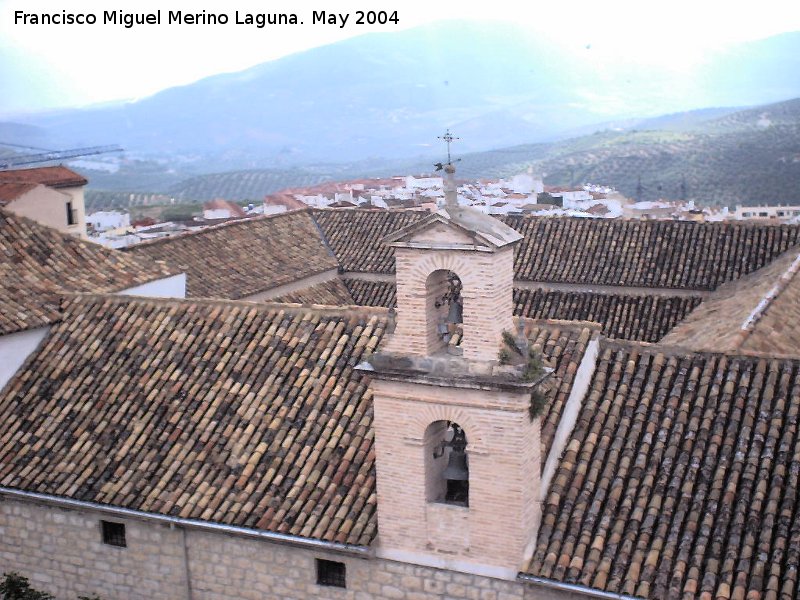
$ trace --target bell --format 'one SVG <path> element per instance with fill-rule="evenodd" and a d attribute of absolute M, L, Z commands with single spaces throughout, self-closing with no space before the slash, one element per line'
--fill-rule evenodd
<path fill-rule="evenodd" d="M 466 453 L 462 450 L 453 449 L 450 454 L 448 465 L 444 471 L 443 474 L 444 479 L 450 481 L 467 481 L 469 478 Z"/>
<path fill-rule="evenodd" d="M 448 323 L 452 323 L 459 324 L 463 322 L 463 312 L 462 303 L 454 301 L 449 304 L 449 310 L 447 320 Z"/>

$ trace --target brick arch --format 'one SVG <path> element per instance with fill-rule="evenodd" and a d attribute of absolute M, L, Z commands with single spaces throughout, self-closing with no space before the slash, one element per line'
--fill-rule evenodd
<path fill-rule="evenodd" d="M 489 451 L 486 445 L 486 435 L 484 429 L 484 425 L 475 420 L 469 413 L 457 406 L 439 405 L 428 405 L 414 414 L 413 423 L 413 430 L 420 440 L 424 438 L 427 428 L 436 421 L 451 421 L 456 423 L 464 430 L 468 445 L 468 451 L 483 455 Z"/>
<path fill-rule="evenodd" d="M 449 253 L 445 254 L 435 253 L 426 256 L 414 264 L 411 269 L 412 279 L 423 282 L 427 282 L 428 277 L 436 271 L 447 270 L 454 272 L 464 283 L 465 275 L 469 276 L 471 269 L 469 265 L 469 261 L 464 260 L 464 257 Z"/>

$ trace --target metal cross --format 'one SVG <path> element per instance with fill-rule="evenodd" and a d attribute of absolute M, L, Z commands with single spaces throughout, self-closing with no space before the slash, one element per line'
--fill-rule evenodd
<path fill-rule="evenodd" d="M 450 133 L 448 127 L 444 136 L 436 136 L 440 139 L 444 140 L 447 144 L 447 157 L 448 159 L 447 164 L 451 164 L 451 155 L 450 146 L 453 141 L 461 139 L 459 137 L 455 137 Z"/>

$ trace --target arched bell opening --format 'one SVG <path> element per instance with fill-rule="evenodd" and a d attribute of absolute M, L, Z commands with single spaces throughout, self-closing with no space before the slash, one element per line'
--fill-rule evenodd
<path fill-rule="evenodd" d="M 430 424 L 426 430 L 425 437 L 426 467 L 426 501 L 437 502 L 465 506 L 469 505 L 469 471 L 466 434 L 461 426 L 454 422 L 441 420 Z"/>
<path fill-rule="evenodd" d="M 462 337 L 463 309 L 462 284 L 461 279 L 452 271 L 443 269 L 432 272 L 428 277 L 426 281 L 427 313 L 426 317 L 429 348 L 430 353 L 443 349 L 449 345 L 459 345 Z"/>

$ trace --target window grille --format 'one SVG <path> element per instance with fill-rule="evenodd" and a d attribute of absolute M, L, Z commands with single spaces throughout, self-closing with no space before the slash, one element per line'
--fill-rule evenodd
<path fill-rule="evenodd" d="M 317 584 L 319 585 L 346 588 L 346 567 L 344 563 L 320 559 L 316 559 L 317 573 Z"/>
<path fill-rule="evenodd" d="M 121 547 L 127 547 L 125 531 L 125 526 L 123 523 L 119 523 L 106 521 L 101 521 L 103 543 L 110 545 Z"/>

